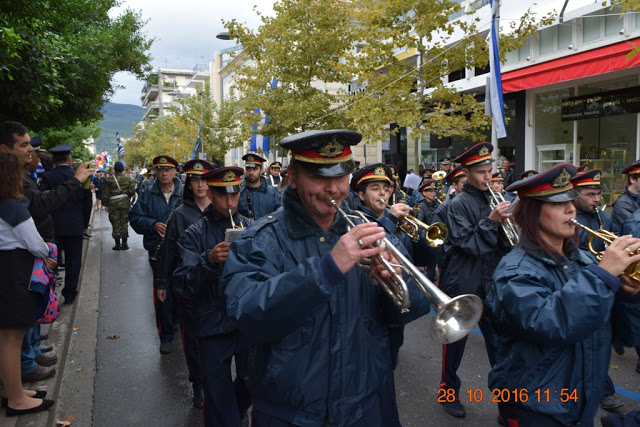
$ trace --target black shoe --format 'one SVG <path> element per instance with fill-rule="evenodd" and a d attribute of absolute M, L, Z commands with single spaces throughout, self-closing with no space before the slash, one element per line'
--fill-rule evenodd
<path fill-rule="evenodd" d="M 617 354 L 621 356 L 624 355 L 624 347 L 621 341 L 616 341 L 612 343 L 612 346 L 614 350 L 616 353 Z"/>
<path fill-rule="evenodd" d="M 204 398 L 203 389 L 201 384 L 193 384 L 193 400 L 192 402 L 194 407 L 199 409 L 203 408 L 203 402 Z"/>
<path fill-rule="evenodd" d="M 75 297 L 71 298 L 65 297 L 64 300 L 64 304 L 66 305 L 70 305 L 74 303 L 75 299 Z"/>
<path fill-rule="evenodd" d="M 44 399 L 40 405 L 36 407 L 28 409 L 22 410 L 15 409 L 8 407 L 6 409 L 6 416 L 17 416 L 35 413 L 47 410 L 54 405 L 55 401 L 51 400 Z"/>
<path fill-rule="evenodd" d="M 442 402 L 443 409 L 451 416 L 461 418 L 466 416 L 465 410 L 462 404 L 457 400 L 451 402 Z"/>
<path fill-rule="evenodd" d="M 624 404 L 618 397 L 613 394 L 611 395 L 603 396 L 600 401 L 600 404 L 601 408 L 607 411 L 611 411 L 620 407 L 624 406 Z"/>
<path fill-rule="evenodd" d="M 41 352 L 41 353 L 45 353 L 49 352 L 53 350 L 53 346 L 48 344 L 41 344 L 40 343 L 39 348 Z"/>
<path fill-rule="evenodd" d="M 115 238 L 115 245 L 112 249 L 115 251 L 121 251 L 122 249 L 121 243 L 119 238 Z"/>
<path fill-rule="evenodd" d="M 121 250 L 129 250 L 129 247 L 127 242 L 127 238 L 123 238 L 122 241 L 122 245 Z"/>
<path fill-rule="evenodd" d="M 170 342 L 162 342 L 160 346 L 160 353 L 163 354 L 167 354 L 171 353 L 172 349 L 172 343 Z"/>
<path fill-rule="evenodd" d="M 83 239 L 88 239 L 92 237 L 93 236 L 85 232 L 84 234 L 83 232 Z"/>
<path fill-rule="evenodd" d="M 43 398 L 47 395 L 47 391 L 45 390 L 35 390 L 35 394 L 29 397 L 42 399 Z M 2 396 L 1 401 L 1 407 L 4 409 L 8 407 L 8 398 Z"/>
<path fill-rule="evenodd" d="M 39 341 L 41 341 L 45 340 L 49 338 L 49 336 L 48 332 L 46 333 L 41 333 L 39 339 Z"/>

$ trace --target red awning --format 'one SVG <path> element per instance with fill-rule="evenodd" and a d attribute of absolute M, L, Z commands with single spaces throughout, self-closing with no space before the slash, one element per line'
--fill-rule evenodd
<path fill-rule="evenodd" d="M 632 67 L 640 65 L 640 53 L 627 61 L 625 56 L 634 48 L 633 44 L 640 44 L 640 37 L 631 40 L 588 51 L 582 52 L 554 60 L 530 66 L 502 74 L 503 93 L 508 93 L 575 79 L 596 75 Z"/>

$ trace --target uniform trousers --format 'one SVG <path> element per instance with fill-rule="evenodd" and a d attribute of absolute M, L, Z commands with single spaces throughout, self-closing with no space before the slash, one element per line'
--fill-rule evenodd
<path fill-rule="evenodd" d="M 542 426 L 549 427 L 561 427 L 565 425 L 559 422 L 549 415 L 544 414 L 532 411 L 522 406 L 512 404 L 498 403 L 500 413 L 504 418 L 509 427 L 538 427 Z"/>
<path fill-rule="evenodd" d="M 455 391 L 456 398 L 460 398 L 459 394 L 461 381 L 457 374 L 457 370 L 460 366 L 468 336 L 458 341 L 450 344 L 443 344 L 442 369 L 442 377 L 440 387 L 446 389 L 453 388 Z M 489 360 L 491 366 L 495 365 L 494 352 L 495 345 L 491 342 L 496 334 L 490 322 L 486 316 L 486 310 L 479 322 L 479 326 L 485 340 L 485 344 Z"/>
<path fill-rule="evenodd" d="M 173 338 L 173 293 L 168 289 L 166 293 L 166 298 L 164 302 L 160 301 L 157 297 L 156 278 L 159 266 L 159 261 L 155 261 L 149 258 L 149 262 L 153 272 L 153 297 L 156 320 L 156 324 L 161 343 L 168 342 L 172 342 Z"/>
<path fill-rule="evenodd" d="M 249 391 L 244 380 L 239 372 L 243 372 L 245 363 L 242 356 L 236 357 L 236 378 L 232 382 L 231 371 L 231 361 L 233 356 L 239 353 L 246 354 L 246 350 L 240 350 L 240 338 L 237 332 L 203 337 L 199 337 L 200 356 L 203 375 L 204 403 L 204 426 L 236 427 L 241 425 L 241 419 L 251 404 Z"/>
<path fill-rule="evenodd" d="M 65 303 L 70 303 L 74 301 L 78 293 L 77 288 L 82 265 L 82 256 L 83 236 L 56 236 L 56 240 L 60 251 L 60 247 L 65 253 L 65 285 L 61 292 L 65 299 Z"/>
<path fill-rule="evenodd" d="M 195 334 L 196 325 L 196 321 L 193 316 L 193 311 L 191 304 L 187 303 L 180 299 L 175 299 L 179 302 L 181 317 L 181 335 L 184 353 L 189 374 L 189 380 L 194 386 L 202 384 L 202 369 L 200 359 L 200 352 L 198 339 Z"/>

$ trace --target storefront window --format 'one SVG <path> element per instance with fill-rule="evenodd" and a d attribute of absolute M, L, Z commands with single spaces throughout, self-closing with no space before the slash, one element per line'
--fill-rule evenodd
<path fill-rule="evenodd" d="M 536 160 L 533 167 L 540 172 L 544 172 L 557 164 L 565 162 L 569 163 L 573 163 L 573 122 L 561 122 L 561 103 L 563 98 L 567 98 L 573 96 L 573 89 L 569 88 L 536 94 L 535 121 L 535 136 Z"/>

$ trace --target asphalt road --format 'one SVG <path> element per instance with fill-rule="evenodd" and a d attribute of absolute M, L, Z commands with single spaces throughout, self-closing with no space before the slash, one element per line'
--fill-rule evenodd
<path fill-rule="evenodd" d="M 106 212 L 100 211 L 95 214 L 92 239 L 89 244 L 80 297 L 73 312 L 65 306 L 66 321 L 56 322 L 52 328 L 56 349 L 62 359 L 58 366 L 65 376 L 58 381 L 55 393 L 58 399 L 55 418 L 63 419 L 72 414 L 75 418 L 72 425 L 87 426 L 195 426 L 201 424 L 201 412 L 191 406 L 191 390 L 178 332 L 174 339 L 173 352 L 168 355 L 160 355 L 153 308 L 151 274 L 141 237 L 130 231 L 130 251 L 118 252 L 112 251 L 111 229 Z M 441 346 L 432 341 L 428 333 L 431 316 L 427 316 L 407 326 L 395 378 L 398 403 L 402 424 L 407 427 L 438 426 L 497 426 L 497 407 L 491 402 L 464 403 L 468 415 L 460 420 L 447 415 L 436 400 L 441 368 Z M 462 382 L 463 397 L 467 400 L 466 389 L 480 389 L 488 396 L 487 379 L 489 367 L 482 337 L 477 330 L 470 337 L 459 372 Z M 636 354 L 628 348 L 624 356 L 612 355 L 610 374 L 625 405 L 621 412 L 640 409 L 640 375 L 635 372 Z M 47 425 L 32 422 L 26 416 L 15 422 L 0 415 L 0 427 L 19 425 Z M 598 415 L 595 425 L 600 426 Z"/>

